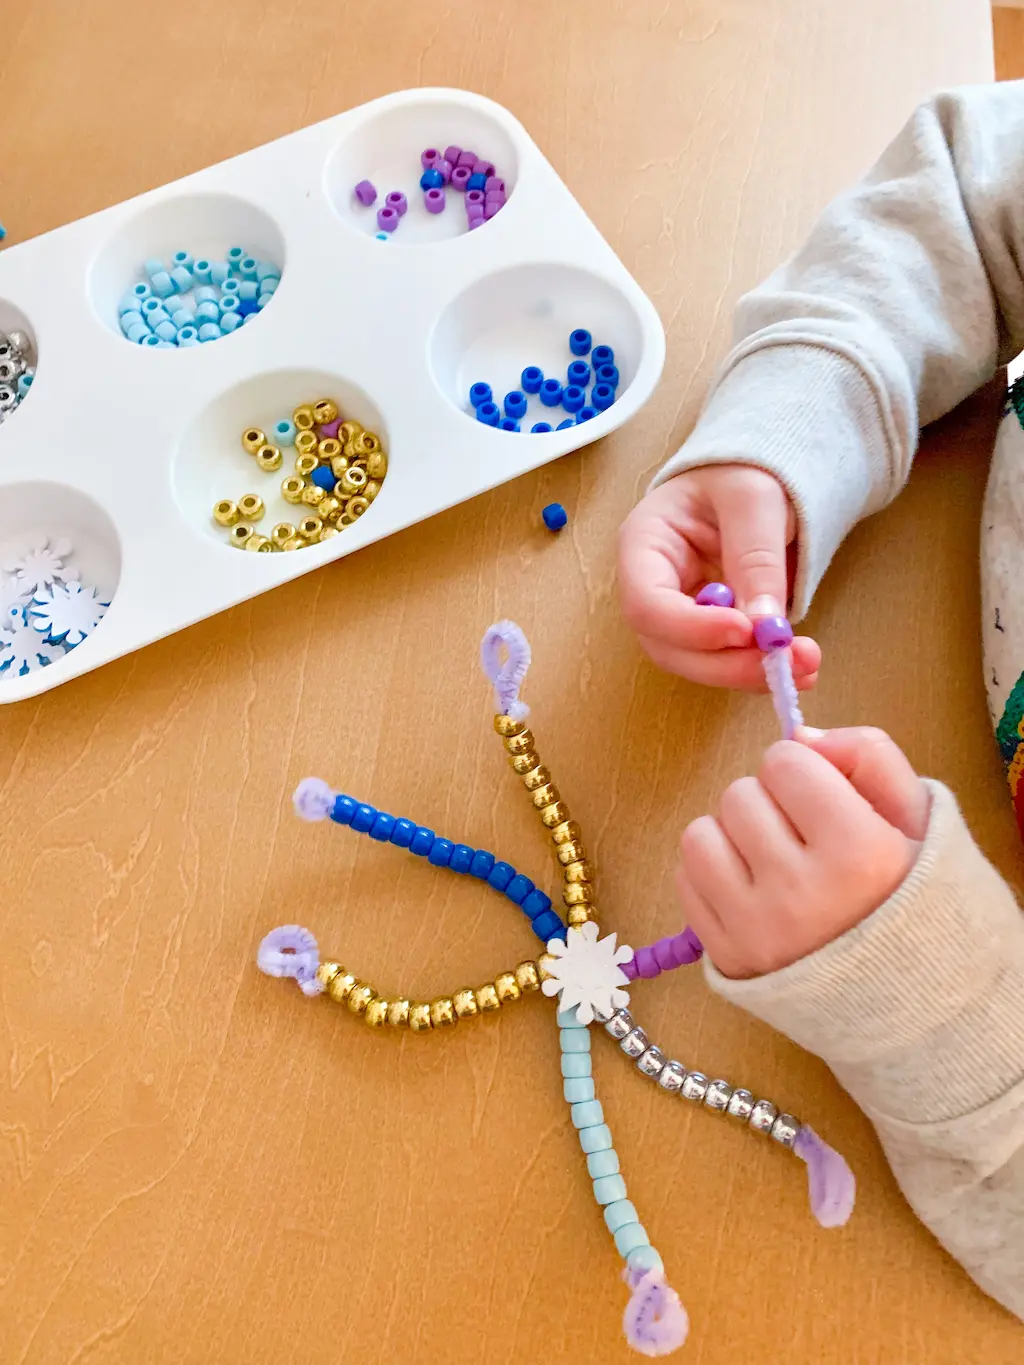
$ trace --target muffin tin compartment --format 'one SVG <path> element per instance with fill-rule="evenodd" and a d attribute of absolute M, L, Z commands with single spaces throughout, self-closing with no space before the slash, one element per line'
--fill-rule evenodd
<path fill-rule="evenodd" d="M 35 370 L 38 359 L 38 352 L 34 332 L 25 313 L 19 308 L 0 297 L 0 340 L 20 333 L 27 342 L 27 351 L 20 351 L 9 357 L 0 355 L 0 391 L 6 397 L 8 393 L 13 396 L 13 404 L 0 407 L 0 427 L 13 418 L 29 394 L 23 382 L 19 391 L 19 385 L 25 365 Z M 0 437 L 0 449 L 2 449 L 2 437 Z M 28 382 L 34 382 L 34 375 Z"/>
<path fill-rule="evenodd" d="M 665 337 L 654 309 L 521 126 L 506 110 L 473 94 L 452 90 L 419 90 L 393 94 L 0 253 L 0 327 L 19 326 L 41 342 L 41 374 L 29 397 L 0 429 L 0 550 L 35 534 L 71 539 L 83 581 L 95 584 L 112 606 L 91 637 L 56 663 L 0 685 L 0 704 L 26 698 L 305 573 L 597 439 L 627 421 L 651 395 L 662 368 Z M 274 497 L 284 474 L 263 474 L 241 447 L 241 430 L 252 423 L 268 431 L 298 404 L 326 397 L 382 438 L 389 460 L 386 480 L 365 513 L 336 536 L 299 553 L 239 553 L 212 519 L 214 501 L 254 491 L 267 503 L 265 528 L 288 515 Z M 216 344 L 166 351 L 156 360 L 121 336 L 117 306 L 142 262 L 183 250 L 221 260 L 235 243 L 282 266 L 281 285 L 257 320 Z M 474 420 L 468 413 L 468 386 L 484 378 L 499 396 L 529 363 L 565 375 L 569 332 L 581 326 L 614 348 L 621 377 L 616 402 L 589 422 L 540 436 L 502 432 Z M 375 241 L 351 192 L 367 176 L 380 190 L 417 188 L 420 151 L 435 141 L 455 142 L 496 163 L 510 189 L 506 205 L 480 229 L 465 234 L 461 203 L 412 232 L 387 243 Z M 75 415 L 76 452 L 49 447 L 68 412 Z M 432 254 L 457 228 L 459 243 Z M 48 451 L 50 482 L 37 481 Z"/>

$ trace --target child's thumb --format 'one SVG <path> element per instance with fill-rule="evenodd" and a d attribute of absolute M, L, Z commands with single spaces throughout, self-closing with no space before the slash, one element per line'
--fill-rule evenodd
<path fill-rule="evenodd" d="M 927 788 L 902 751 L 884 731 L 871 727 L 853 727 L 823 731 L 801 726 L 796 732 L 795 738 L 831 762 L 880 816 L 910 839 L 922 841 L 926 833 L 930 810 L 930 796 Z"/>

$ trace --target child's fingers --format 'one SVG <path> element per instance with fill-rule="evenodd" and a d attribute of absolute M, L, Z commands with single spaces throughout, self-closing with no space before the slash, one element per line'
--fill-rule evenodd
<path fill-rule="evenodd" d="M 675 880 L 677 895 L 687 921 L 692 927 L 706 949 L 711 952 L 723 933 L 723 926 L 713 908 L 695 888 L 687 872 L 685 865 L 681 864 L 677 867 Z"/>
<path fill-rule="evenodd" d="M 730 910 L 746 898 L 753 883 L 751 870 L 729 839 L 718 820 L 708 814 L 695 820 L 684 830 L 680 844 L 680 853 L 690 883 L 723 923 L 728 917 Z"/>
<path fill-rule="evenodd" d="M 751 616 L 784 614 L 788 595 L 786 547 L 789 536 L 790 508 L 786 494 L 776 479 L 757 469 L 743 471 L 724 485 L 714 498 L 721 544 L 722 564 L 726 581 L 734 591 L 738 608 Z"/>
<path fill-rule="evenodd" d="M 640 643 L 651 660 L 661 669 L 705 685 L 763 693 L 767 687 L 762 665 L 762 654 L 756 649 L 728 649 L 708 652 L 683 648 L 641 634 Z M 815 686 L 821 656 L 819 646 L 812 640 L 802 637 L 794 642 L 793 653 L 794 679 L 799 690 L 806 690 Z M 697 608 L 711 613 L 716 608 Z"/>
<path fill-rule="evenodd" d="M 790 862 L 790 855 L 796 854 L 803 846 L 795 829 L 771 795 L 755 777 L 744 777 L 732 783 L 723 794 L 719 806 L 719 822 L 728 837 L 756 878 L 766 869 L 773 869 Z"/>
<path fill-rule="evenodd" d="M 654 528 L 639 518 L 626 523 L 620 538 L 618 573 L 623 613 L 627 622 L 638 635 L 681 648 L 709 651 L 740 647 L 752 642 L 752 628 L 742 614 L 732 609 L 716 607 L 698 607 L 685 589 L 698 586 L 701 580 L 696 555 L 682 542 L 676 544 L 665 539 L 665 528 Z"/>
<path fill-rule="evenodd" d="M 847 844 L 856 837 L 856 832 L 877 824 L 878 816 L 867 801 L 831 762 L 805 745 L 789 741 L 780 741 L 770 747 L 764 756 L 759 773 L 759 780 L 770 793 L 807 844 L 829 847 Z"/>
<path fill-rule="evenodd" d="M 870 727 L 852 727 L 820 732 L 803 727 L 797 734 L 798 740 L 826 759 L 842 773 L 879 815 L 909 838 L 919 842 L 925 837 L 930 811 L 930 800 L 928 790 L 902 751 L 884 731 Z"/>

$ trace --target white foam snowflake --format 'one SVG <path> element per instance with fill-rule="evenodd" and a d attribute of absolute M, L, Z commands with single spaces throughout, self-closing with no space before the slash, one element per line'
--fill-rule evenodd
<path fill-rule="evenodd" d="M 71 541 L 64 539 L 56 539 L 51 546 L 46 535 L 35 535 L 24 553 L 6 562 L 2 567 L 14 575 L 17 587 L 22 593 L 31 594 L 54 583 L 74 581 L 78 578 L 78 570 L 65 567 L 65 561 L 72 551 Z"/>
<path fill-rule="evenodd" d="M 0 572 L 0 620 L 6 620 L 11 607 L 16 606 L 25 607 L 27 596 L 18 586 L 14 576 Z"/>
<path fill-rule="evenodd" d="M 96 587 L 84 587 L 80 582 L 73 581 L 64 583 L 54 582 L 36 593 L 29 608 L 28 619 L 38 636 L 46 638 L 51 644 L 64 644 L 69 650 L 82 643 L 95 628 L 104 615 L 109 603 L 99 601 Z"/>
<path fill-rule="evenodd" d="M 42 639 L 32 627 L 20 615 L 9 618 L 0 632 L 0 672 L 23 676 L 38 667 L 48 665 L 63 655 L 63 650 L 58 646 Z M 17 613 L 17 607 L 9 609 Z"/>
<path fill-rule="evenodd" d="M 575 1009 L 580 1025 L 589 1025 L 598 1014 L 607 1015 L 629 1004 L 629 994 L 622 987 L 630 983 L 619 964 L 630 961 L 634 956 L 632 948 L 626 945 L 616 947 L 616 934 L 612 933 L 599 940 L 597 925 L 589 921 L 578 930 L 570 929 L 565 940 L 553 939 L 547 944 L 547 951 L 558 960 L 549 967 L 551 976 L 543 982 L 542 989 L 547 996 L 560 995 L 561 1010 Z"/>

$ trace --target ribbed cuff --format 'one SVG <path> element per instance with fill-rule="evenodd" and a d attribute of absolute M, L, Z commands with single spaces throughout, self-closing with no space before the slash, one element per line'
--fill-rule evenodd
<path fill-rule="evenodd" d="M 932 811 L 925 842 L 910 874 L 890 899 L 861 924 L 817 952 L 776 973 L 745 982 L 727 979 L 704 957 L 705 973 L 713 989 L 823 1058 L 864 1109 L 911 1123 L 936 1122 L 964 1115 L 993 1100 L 1024 1079 L 1024 920 L 1011 892 L 974 843 L 950 791 L 931 781 Z"/>

